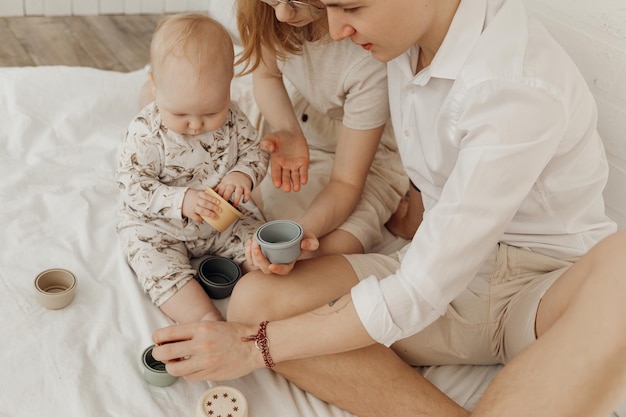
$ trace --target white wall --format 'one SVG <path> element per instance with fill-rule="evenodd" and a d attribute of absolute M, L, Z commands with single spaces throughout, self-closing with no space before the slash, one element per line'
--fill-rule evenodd
<path fill-rule="evenodd" d="M 209 0 L 0 0 L 0 16 L 46 15 L 50 16 L 61 15 L 84 15 L 107 14 L 132 14 L 174 12 L 200 10 L 207 10 Z"/>
<path fill-rule="evenodd" d="M 619 223 L 621 228 L 626 228 L 626 0 L 525 0 L 531 10 L 570 54 L 579 67 L 597 101 L 599 112 L 599 131 L 604 140 L 611 168 L 610 177 L 605 193 L 607 204 L 607 213 Z"/>

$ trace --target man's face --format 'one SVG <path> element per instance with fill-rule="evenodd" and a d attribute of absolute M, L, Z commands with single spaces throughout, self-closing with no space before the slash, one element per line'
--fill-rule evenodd
<path fill-rule="evenodd" d="M 369 51 L 373 57 L 381 61 L 386 62 L 398 56 L 415 44 L 419 42 L 422 37 L 428 35 L 429 27 L 434 20 L 437 6 L 432 4 L 432 0 L 324 0 L 327 6 L 330 32 L 332 39 L 339 40 L 348 37 L 356 44 Z"/>

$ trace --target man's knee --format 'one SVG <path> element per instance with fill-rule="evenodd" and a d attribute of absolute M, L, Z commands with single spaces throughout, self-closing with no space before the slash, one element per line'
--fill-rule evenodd
<path fill-rule="evenodd" d="M 620 343 L 626 348 L 626 305 L 623 301 L 623 294 L 626 294 L 626 255 L 626 230 L 622 230 L 607 237 L 597 244 L 590 252 L 589 266 L 587 270 L 587 278 L 584 284 L 580 289 L 580 296 L 586 299 L 591 299 L 594 304 L 594 311 L 606 323 L 612 323 L 612 327 L 616 328 L 616 333 L 619 337 Z"/>
<path fill-rule="evenodd" d="M 265 317 L 271 305 L 270 295 L 267 290 L 272 287 L 267 282 L 268 276 L 259 270 L 254 270 L 243 276 L 237 283 L 230 297 L 228 307 L 227 316 L 227 320 L 244 323 L 255 323 L 259 321 L 259 317 Z"/>
<path fill-rule="evenodd" d="M 624 272 L 626 269 L 626 247 L 626 230 L 622 230 L 611 235 L 602 240 L 595 246 L 579 261 L 585 268 L 585 274 L 596 282 L 600 282 L 613 287 L 617 290 L 626 279 Z"/>
<path fill-rule="evenodd" d="M 616 314 L 624 317 L 624 322 L 626 326 L 626 303 L 621 302 L 613 297 L 623 293 L 621 287 L 626 291 L 626 277 L 623 272 L 626 268 L 626 257 L 622 254 L 626 253 L 626 230 L 611 235 L 602 240 L 583 256 L 551 286 L 541 300 L 537 314 L 536 329 L 537 335 L 541 335 L 573 305 L 579 305 L 597 309 L 594 305 L 610 303 L 612 309 L 624 309 L 624 314 Z M 591 303 L 583 303 L 579 301 L 587 301 Z"/>
<path fill-rule="evenodd" d="M 598 258 L 604 262 L 606 261 L 620 263 L 626 263 L 626 257 L 622 256 L 612 256 L 615 254 L 624 254 L 626 249 L 626 230 L 621 230 L 600 241 L 595 247 L 591 249 L 590 254 L 593 254 L 594 258 Z"/>

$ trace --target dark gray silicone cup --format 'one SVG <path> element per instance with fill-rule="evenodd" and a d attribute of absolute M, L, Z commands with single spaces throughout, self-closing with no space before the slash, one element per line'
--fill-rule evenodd
<path fill-rule="evenodd" d="M 168 386 L 176 381 L 177 377 L 167 373 L 166 368 L 164 363 L 157 360 L 152 356 L 152 351 L 155 345 L 151 345 L 143 351 L 141 358 L 142 362 L 144 378 L 146 381 L 152 385 L 162 387 Z"/>
<path fill-rule="evenodd" d="M 219 256 L 213 255 L 203 259 L 198 268 L 198 278 L 199 282 L 211 299 L 222 299 L 230 296 L 235 285 L 242 274 L 240 266 L 230 259 Z"/>
<path fill-rule="evenodd" d="M 273 264 L 289 264 L 293 262 L 297 259 L 301 252 L 300 244 L 303 236 L 303 229 L 298 223 L 288 220 L 275 220 L 266 223 L 257 229 L 256 234 L 257 241 L 265 257 Z"/>

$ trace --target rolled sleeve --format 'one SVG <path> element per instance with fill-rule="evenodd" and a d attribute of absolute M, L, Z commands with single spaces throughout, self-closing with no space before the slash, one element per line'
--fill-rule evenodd
<path fill-rule="evenodd" d="M 408 291 L 397 274 L 379 281 L 376 277 L 372 276 L 362 281 L 352 289 L 351 294 L 358 316 L 370 336 L 379 343 L 383 344 L 388 347 L 398 340 L 408 337 L 418 332 L 438 318 L 443 313 L 437 311 L 422 297 L 417 293 Z M 413 323 L 413 326 L 406 327 L 405 323 Z"/>

